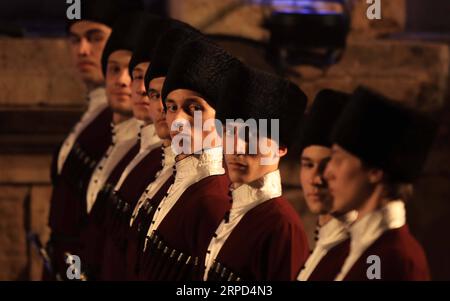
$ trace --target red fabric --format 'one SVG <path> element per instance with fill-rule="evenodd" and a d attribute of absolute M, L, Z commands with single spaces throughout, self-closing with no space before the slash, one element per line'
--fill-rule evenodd
<path fill-rule="evenodd" d="M 227 175 L 220 175 L 205 178 L 189 187 L 182 195 L 155 232 L 161 238 L 161 243 L 169 249 L 168 253 L 158 252 L 153 248 L 147 248 L 142 258 L 139 279 L 144 280 L 177 280 L 181 281 L 192 280 L 201 280 L 207 247 L 215 231 L 226 213 L 230 208 L 231 199 L 229 193 L 229 187 L 230 183 Z M 184 264 L 189 256 L 197 259 Z M 177 258 L 183 258 L 182 262 L 177 262 Z M 172 257 L 172 253 L 177 255 Z"/>
<path fill-rule="evenodd" d="M 333 281 L 336 277 L 349 253 L 350 249 L 350 239 L 347 239 L 334 247 L 324 256 L 309 277 L 307 281 Z"/>
<path fill-rule="evenodd" d="M 421 246 L 411 234 L 407 225 L 400 228 L 387 231 L 370 246 L 355 263 L 343 280 L 350 281 L 365 281 L 369 280 L 366 274 L 368 267 L 371 265 L 365 262 L 370 255 L 376 255 L 380 257 L 381 267 L 381 280 L 388 281 L 413 281 L 430 280 L 430 276 L 425 254 Z"/>
<path fill-rule="evenodd" d="M 301 221 L 297 213 L 287 200 L 282 197 L 278 197 L 260 204 L 246 213 L 225 242 L 216 259 L 221 265 L 243 280 L 270 281 L 286 281 L 295 280 L 302 266 L 305 262 L 309 254 L 308 240 Z M 223 280 L 220 275 L 209 274 L 209 280 Z"/>
<path fill-rule="evenodd" d="M 87 268 L 89 280 L 97 280 L 100 273 L 105 241 L 105 217 L 108 205 L 108 200 L 106 195 L 102 195 L 103 191 L 101 190 L 98 195 L 89 215 L 88 216 L 87 223 L 83 229 L 81 236 L 83 246 L 81 260 Z M 105 185 L 115 186 L 124 170 L 131 160 L 135 157 L 139 150 L 139 143 L 136 143 L 124 156 L 113 169 L 105 183 Z"/>
<path fill-rule="evenodd" d="M 124 211 L 123 209 L 111 208 L 114 210 L 107 210 L 105 241 L 104 253 L 103 253 L 101 277 L 102 280 L 126 280 L 126 271 L 125 267 L 126 261 L 126 254 L 125 254 L 129 230 L 129 224 L 132 213 L 140 197 L 144 192 L 147 186 L 155 180 L 156 173 L 162 169 L 161 163 L 163 150 L 160 147 L 153 150 L 138 163 L 128 175 L 116 195 L 123 201 L 126 202 L 128 210 Z"/>
<path fill-rule="evenodd" d="M 139 263 L 143 250 L 147 233 L 155 212 L 161 201 L 166 195 L 169 188 L 174 182 L 174 176 L 172 175 L 161 187 L 152 199 L 148 199 L 148 205 L 141 207 L 136 217 L 132 226 L 129 230 L 127 247 L 126 250 L 126 279 L 131 281 L 138 280 L 139 267 Z"/>
<path fill-rule="evenodd" d="M 49 226 L 52 232 L 51 243 L 53 246 L 53 263 L 59 273 L 65 277 L 67 266 L 64 259 L 64 253 L 80 254 L 80 233 L 82 225 L 87 217 L 85 196 L 87 184 L 96 162 L 100 159 L 112 142 L 111 128 L 110 125 L 112 121 L 112 113 L 110 109 L 106 108 L 81 132 L 76 141 L 76 143 L 90 159 L 89 166 L 91 167 L 84 166 L 77 161 L 73 149 L 68 156 L 61 173 L 55 181 L 51 197 L 49 219 Z"/>

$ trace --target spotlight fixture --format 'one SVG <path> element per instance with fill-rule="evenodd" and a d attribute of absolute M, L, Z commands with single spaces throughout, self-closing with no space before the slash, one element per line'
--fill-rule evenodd
<path fill-rule="evenodd" d="M 325 68 L 338 62 L 342 55 L 346 45 L 346 40 L 350 27 L 350 8 L 347 0 L 343 0 L 274 0 L 270 1 L 252 1 L 265 5 L 271 5 L 271 12 L 269 17 L 264 21 L 264 27 L 269 30 L 270 34 L 267 57 L 274 64 L 280 68 L 283 69 L 289 65 L 311 65 L 320 68 Z"/>

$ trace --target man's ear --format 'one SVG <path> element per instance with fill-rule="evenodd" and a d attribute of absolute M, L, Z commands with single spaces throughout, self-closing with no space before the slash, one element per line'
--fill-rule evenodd
<path fill-rule="evenodd" d="M 368 170 L 368 178 L 370 183 L 375 184 L 382 182 L 384 175 L 384 171 L 378 168 L 372 168 Z"/>
<path fill-rule="evenodd" d="M 284 146 L 280 146 L 278 150 L 278 154 L 280 158 L 286 155 L 288 151 L 288 148 Z"/>

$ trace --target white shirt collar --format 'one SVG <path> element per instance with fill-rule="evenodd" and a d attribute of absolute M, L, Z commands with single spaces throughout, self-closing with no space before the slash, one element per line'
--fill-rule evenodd
<path fill-rule="evenodd" d="M 399 228 L 405 225 L 406 221 L 406 212 L 404 202 L 401 200 L 396 200 L 390 202 L 382 208 L 379 209 L 367 214 L 352 224 L 349 229 L 351 240 L 350 249 L 350 253 L 345 261 L 341 271 L 336 278 L 336 280 L 343 280 L 354 264 L 364 252 L 369 247 L 386 231 Z"/>
<path fill-rule="evenodd" d="M 390 202 L 384 207 L 370 213 L 353 223 L 349 229 L 353 245 L 363 246 L 367 246 L 374 242 L 382 233 L 388 230 L 402 227 L 406 222 L 406 214 L 404 202 L 400 200 Z"/>
<path fill-rule="evenodd" d="M 148 237 L 155 231 L 183 194 L 190 186 L 209 176 L 218 175 L 222 175 L 226 172 L 223 167 L 223 156 L 222 147 L 218 147 L 212 149 L 204 150 L 200 156 L 191 155 L 175 163 L 175 167 L 176 171 L 174 183 L 169 188 L 166 196 L 162 199 L 150 225 L 148 232 Z"/>
<path fill-rule="evenodd" d="M 224 174 L 225 172 L 223 165 L 223 151 L 222 147 L 217 147 L 209 149 L 205 149 L 200 156 L 191 155 L 175 163 L 176 171 L 176 180 L 181 179 L 194 174 L 194 170 L 197 170 L 198 174 L 201 178 L 211 175 Z"/>
<path fill-rule="evenodd" d="M 349 238 L 348 225 L 356 220 L 357 216 L 357 211 L 351 211 L 344 216 L 339 218 L 333 218 L 320 228 L 319 231 L 317 245 L 319 245 L 323 248 L 328 250 L 332 248 L 339 243 Z"/>
<path fill-rule="evenodd" d="M 140 128 L 139 121 L 134 118 L 132 118 L 115 125 L 114 123 L 112 131 L 113 141 L 115 143 L 120 143 L 123 141 L 135 138 L 138 133 L 139 133 Z"/>
<path fill-rule="evenodd" d="M 204 280 L 206 280 L 209 270 L 219 254 L 221 249 L 235 228 L 248 211 L 260 204 L 271 199 L 281 196 L 282 192 L 281 179 L 279 170 L 277 170 L 267 174 L 258 181 L 260 185 L 259 187 L 255 187 L 245 184 L 242 185 L 232 191 L 232 196 L 233 200 L 228 220 L 222 221 L 215 233 L 215 236 L 212 238 L 208 247 L 208 252 L 205 259 L 205 267 Z"/>
<path fill-rule="evenodd" d="M 258 180 L 258 184 L 262 185 L 259 187 L 254 187 L 247 184 L 242 185 L 232 191 L 232 195 L 233 201 L 230 216 L 241 213 L 245 213 L 257 205 L 266 201 L 282 195 L 281 179 L 279 170 L 276 170 L 265 175 L 265 176 Z"/>
<path fill-rule="evenodd" d="M 88 101 L 89 99 L 88 106 L 88 111 L 96 109 L 96 108 L 107 104 L 107 102 L 106 91 L 104 87 L 98 87 L 88 93 Z"/>
<path fill-rule="evenodd" d="M 330 219 L 326 224 L 319 228 L 318 240 L 312 254 L 308 258 L 303 268 L 298 275 L 297 280 L 304 281 L 308 280 L 309 278 L 321 261 L 331 249 L 349 238 L 348 229 L 348 224 L 353 222 L 357 217 L 357 211 L 352 211 L 341 217 Z"/>
<path fill-rule="evenodd" d="M 163 167 L 172 167 L 175 163 L 175 155 L 173 151 L 172 150 L 171 146 L 166 146 L 168 147 L 164 147 L 163 150 L 164 154 Z"/>
<path fill-rule="evenodd" d="M 140 133 L 140 140 L 141 138 L 140 147 L 140 152 L 143 151 L 150 149 L 153 149 L 155 145 L 161 143 L 161 139 L 159 137 L 156 133 L 155 125 L 153 124 L 149 124 L 151 125 L 144 126 L 141 128 Z"/>

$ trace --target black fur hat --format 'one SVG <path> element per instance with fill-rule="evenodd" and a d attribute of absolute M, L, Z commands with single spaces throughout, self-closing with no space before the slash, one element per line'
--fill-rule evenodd
<path fill-rule="evenodd" d="M 162 34 L 157 42 L 155 50 L 151 59 L 151 65 L 148 69 L 145 75 L 145 87 L 148 89 L 149 84 L 152 79 L 160 77 L 165 77 L 167 74 L 171 63 L 177 50 L 187 43 L 194 40 L 202 38 L 204 37 L 199 31 L 187 24 L 178 21 L 174 21 L 168 30 Z"/>
<path fill-rule="evenodd" d="M 288 147 L 292 146 L 298 137 L 298 133 L 301 122 L 303 118 L 307 102 L 307 97 L 299 87 L 290 81 L 273 74 L 254 69 L 242 64 L 233 68 L 228 79 L 221 92 L 220 102 L 216 111 L 216 118 L 220 120 L 225 126 L 227 119 L 242 119 L 244 122 L 250 118 L 255 119 L 257 123 L 262 119 L 267 119 L 268 135 L 272 136 L 275 129 L 271 128 L 271 119 L 279 119 L 279 144 Z"/>
<path fill-rule="evenodd" d="M 299 149 L 300 154 L 306 146 L 317 145 L 327 147 L 331 147 L 332 144 L 331 139 L 331 133 L 339 116 L 350 98 L 351 94 L 329 89 L 323 89 L 316 96 L 308 114 L 306 116 L 301 131 Z"/>
<path fill-rule="evenodd" d="M 228 72 L 232 67 L 240 62 L 220 47 L 205 39 L 200 39 L 186 43 L 177 51 L 171 64 L 163 87 L 162 96 L 164 104 L 169 93 L 178 89 L 187 89 L 192 90 L 198 93 L 214 108 L 216 107 L 219 97 L 221 87 L 223 86 Z"/>
<path fill-rule="evenodd" d="M 81 20 L 69 20 L 67 24 L 67 30 L 76 22 L 84 20 L 96 22 L 112 27 L 117 20 L 120 15 L 139 10 L 143 10 L 144 6 L 142 0 L 80 0 L 81 12 Z"/>
<path fill-rule="evenodd" d="M 332 134 L 332 142 L 338 145 L 359 158 L 367 165 L 383 169 L 393 180 L 406 183 L 410 183 L 420 175 L 428 153 L 436 134 L 437 124 L 427 115 L 406 107 L 366 88 L 359 87 L 354 93 L 351 99 L 341 115 Z"/>
<path fill-rule="evenodd" d="M 149 15 L 149 16 L 145 23 L 142 27 L 139 34 L 137 46 L 133 50 L 133 54 L 129 64 L 129 72 L 131 76 L 134 68 L 139 64 L 145 62 L 150 62 L 155 50 L 158 40 L 162 34 L 166 31 L 170 24 L 170 19 L 164 18 L 154 15 Z"/>
<path fill-rule="evenodd" d="M 138 44 L 140 36 L 140 32 L 150 20 L 153 20 L 153 16 L 149 14 L 142 12 L 133 12 L 120 16 L 116 23 L 114 24 L 112 32 L 105 46 L 102 56 L 102 70 L 104 75 L 106 76 L 106 71 L 108 59 L 111 54 L 115 51 L 120 50 L 126 50 L 133 51 Z"/>

